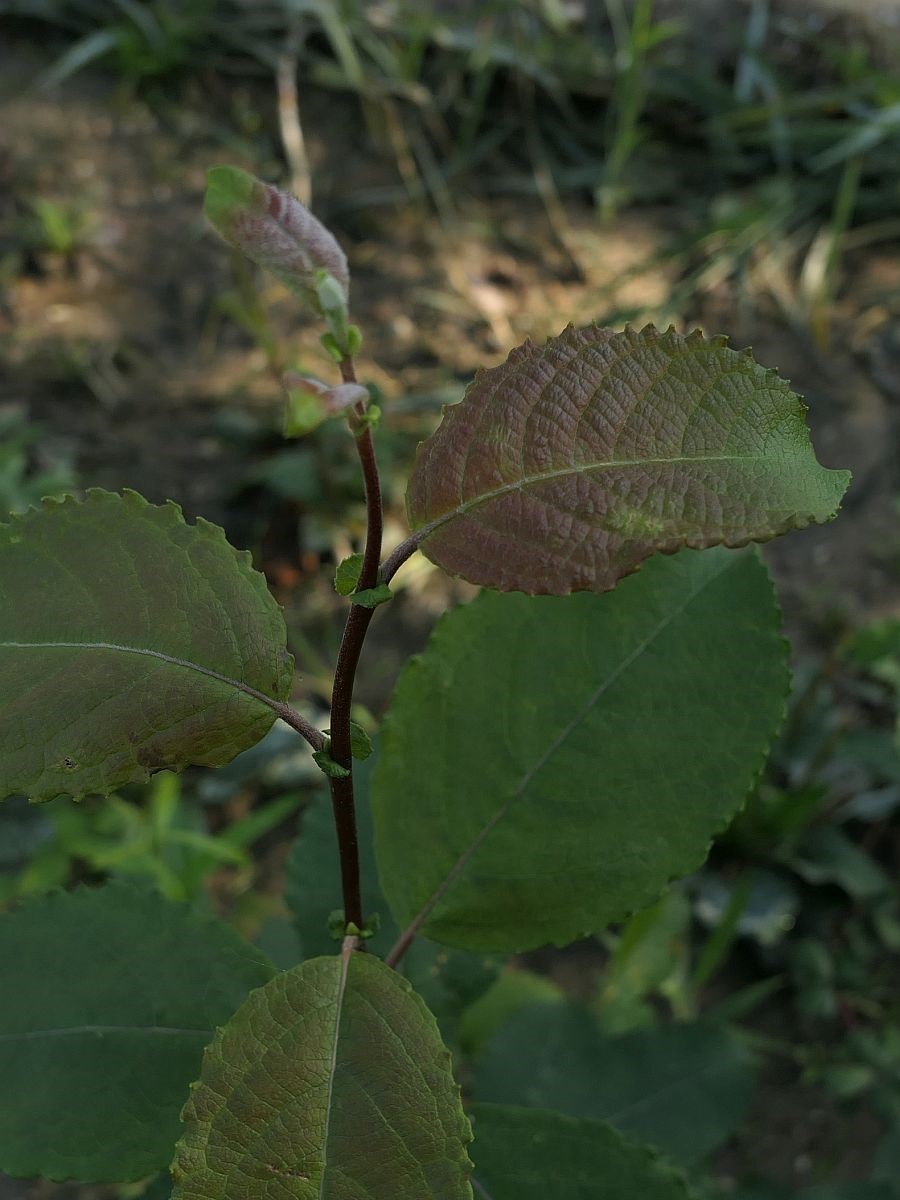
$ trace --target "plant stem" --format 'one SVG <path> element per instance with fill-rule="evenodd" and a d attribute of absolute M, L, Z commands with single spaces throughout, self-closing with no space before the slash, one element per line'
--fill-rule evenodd
<path fill-rule="evenodd" d="M 351 604 L 343 634 L 335 671 L 331 711 L 331 757 L 351 774 L 330 780 L 332 803 L 338 839 L 345 921 L 363 928 L 364 924 L 361 902 L 359 855 L 352 772 L 350 718 L 355 674 L 368 627 L 374 610 Z M 381 488 L 371 428 L 366 426 L 356 440 L 366 491 L 367 530 L 363 565 L 357 589 L 365 590 L 376 586 L 381 552 L 383 524 Z M 344 383 L 357 383 L 353 360 L 347 357 L 341 364 L 341 375 Z M 364 416 L 364 406 L 356 405 L 357 415 Z"/>
<path fill-rule="evenodd" d="M 396 969 L 414 941 L 422 924 L 421 920 L 416 920 L 403 931 L 385 958 L 385 964 Z"/>
<path fill-rule="evenodd" d="M 395 573 L 412 555 L 417 550 L 420 537 L 420 533 L 414 533 L 397 546 L 384 562 L 379 575 L 379 582 L 389 583 Z"/>
<path fill-rule="evenodd" d="M 325 743 L 323 734 L 299 713 L 286 703 L 275 702 L 270 705 L 280 718 L 302 736 L 315 751 L 321 750 Z"/>

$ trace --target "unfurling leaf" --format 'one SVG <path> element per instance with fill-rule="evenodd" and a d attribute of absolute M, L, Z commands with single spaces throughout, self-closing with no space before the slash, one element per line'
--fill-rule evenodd
<path fill-rule="evenodd" d="M 220 529 L 202 520 L 188 526 L 176 505 L 152 506 L 137 494 L 91 491 L 84 502 L 47 503 L 0 527 L 0 798 L 19 791 L 36 800 L 108 792 L 164 768 L 177 770 L 189 764 L 220 766 L 261 739 L 275 720 L 273 705 L 287 698 L 292 680 L 292 660 L 286 649 L 286 631 L 282 613 L 247 554 L 231 548 Z"/>
<path fill-rule="evenodd" d="M 775 372 L 760 367 L 749 353 L 729 350 L 724 338 L 630 329 L 622 333 L 593 326 L 568 330 L 542 347 L 526 341 L 500 366 L 479 373 L 460 403 L 447 409 L 437 432 L 420 447 L 407 494 L 409 520 L 422 551 L 438 565 L 479 585 L 538 594 L 608 590 L 655 551 L 672 552 L 682 547 L 739 546 L 832 519 L 848 483 L 848 472 L 825 470 L 816 461 L 804 422 L 804 403 Z"/>
<path fill-rule="evenodd" d="M 441 618 L 424 653 L 404 667 L 381 734 L 381 752 L 371 785 L 378 865 L 383 891 L 401 928 L 418 921 L 422 935 L 462 949 L 518 952 L 550 942 L 562 944 L 603 928 L 653 901 L 670 880 L 699 867 L 714 836 L 743 804 L 782 718 L 790 678 L 770 579 L 755 553 L 714 549 L 655 558 L 612 593 L 559 598 L 488 592 Z"/>
<path fill-rule="evenodd" d="M 308 209 L 291 195 L 263 182 L 245 171 L 229 166 L 218 166 L 207 171 L 207 189 L 204 208 L 207 217 L 226 241 L 273 274 L 292 291 L 302 297 L 318 312 L 323 313 L 319 292 L 324 271 L 339 285 L 337 292 L 325 298 L 334 306 L 342 296 L 345 308 L 349 292 L 349 274 L 346 257 L 334 237 Z"/>
<path fill-rule="evenodd" d="M 365 760 L 369 758 L 373 752 L 372 742 L 364 728 L 356 722 L 351 720 L 350 724 L 351 746 L 351 752 L 354 759 Z"/>
<path fill-rule="evenodd" d="M 3 986 L 0 991 L 0 1170 L 15 1176 L 120 1183 L 141 1178 L 167 1166 L 180 1129 L 179 1113 L 215 1027 L 228 1020 L 250 991 L 271 979 L 276 972 L 260 950 L 243 941 L 229 926 L 137 887 L 114 883 L 98 889 L 53 894 L 0 916 L 0 956 L 3 962 Z"/>
<path fill-rule="evenodd" d="M 383 583 L 371 588 L 353 592 L 350 597 L 352 603 L 361 607 L 373 609 L 392 599 L 393 593 L 387 584 Z"/>
<path fill-rule="evenodd" d="M 364 555 L 355 553 L 342 560 L 337 568 L 334 579 L 335 590 L 342 596 L 349 596 L 355 589 L 358 583 L 364 560 Z"/>
<path fill-rule="evenodd" d="M 366 388 L 358 384 L 344 384 L 329 386 L 315 379 L 301 376 L 293 372 L 286 372 L 282 380 L 287 391 L 284 425 L 285 437 L 300 437 L 312 432 L 328 419 L 340 416 L 357 404 L 368 402 L 369 394 Z"/>
<path fill-rule="evenodd" d="M 227 1200 L 242 1195 L 267 1200 L 365 1197 L 369 1200 L 472 1200 L 466 1147 L 472 1137 L 450 1069 L 450 1056 L 441 1040 L 433 1017 L 405 980 L 370 954 L 346 951 L 339 956 L 313 959 L 281 975 L 253 994 L 208 1047 L 199 1083 L 194 1086 L 182 1116 L 187 1128 L 171 1167 L 176 1186 L 172 1200 Z"/>
<path fill-rule="evenodd" d="M 312 756 L 314 760 L 326 777 L 336 779 L 349 777 L 352 771 L 340 765 L 331 755 L 330 743 L 326 746 L 314 752 Z"/>

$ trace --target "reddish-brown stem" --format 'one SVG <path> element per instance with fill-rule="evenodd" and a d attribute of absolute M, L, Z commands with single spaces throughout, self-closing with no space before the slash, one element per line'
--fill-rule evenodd
<path fill-rule="evenodd" d="M 416 920 L 402 932 L 384 960 L 387 965 L 396 969 L 411 946 L 417 936 L 422 923 L 420 920 Z"/>
<path fill-rule="evenodd" d="M 373 610 L 351 603 L 340 646 L 333 684 L 331 714 L 331 756 L 336 763 L 350 772 L 347 776 L 330 779 L 332 802 L 338 840 L 345 921 L 362 929 L 364 922 L 361 901 L 359 859 L 352 772 L 350 720 L 353 689 L 358 662 Z M 381 488 L 371 429 L 366 425 L 356 439 L 365 486 L 367 513 L 367 531 L 363 565 L 358 586 L 360 591 L 376 586 L 381 552 L 383 524 Z M 352 358 L 341 362 L 341 374 L 344 383 L 356 383 L 356 376 Z M 364 406 L 358 405 L 355 412 L 361 419 L 364 415 Z"/>
<path fill-rule="evenodd" d="M 380 570 L 379 581 L 386 584 L 390 582 L 396 572 L 412 555 L 417 550 L 420 537 L 419 533 L 414 533 L 397 546 L 394 550 L 386 559 Z"/>
<path fill-rule="evenodd" d="M 276 702 L 270 705 L 280 718 L 302 736 L 316 752 L 324 747 L 324 735 L 298 712 L 285 703 Z"/>

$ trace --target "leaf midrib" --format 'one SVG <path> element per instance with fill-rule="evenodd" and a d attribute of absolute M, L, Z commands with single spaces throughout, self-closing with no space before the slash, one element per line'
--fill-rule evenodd
<path fill-rule="evenodd" d="M 322 1146 L 322 1170 L 319 1189 L 319 1200 L 324 1200 L 328 1171 L 328 1142 L 333 1104 L 333 1098 L 344 999 L 348 980 L 350 961 L 354 951 L 346 945 L 342 950 L 337 995 L 332 1054 L 330 1063 Z"/>
<path fill-rule="evenodd" d="M 280 702 L 247 684 L 209 668 L 188 660 L 147 648 L 97 641 L 52 641 L 34 642 L 2 641 L 0 645 L 0 649 L 54 649 L 112 651 L 154 658 L 170 665 L 191 670 L 229 686 L 278 711 L 282 708 Z"/>
<path fill-rule="evenodd" d="M 534 777 L 546 764 L 614 682 L 653 642 L 675 619 L 681 615 L 705 588 L 735 566 L 735 562 L 726 560 L 718 571 L 705 577 L 699 586 L 692 591 L 681 606 L 667 614 L 650 633 L 616 668 L 594 691 L 580 711 L 551 743 L 545 752 L 525 774 L 517 786 L 451 866 L 444 878 L 413 919 L 403 937 L 411 931 L 416 935 L 437 906 L 459 879 L 466 866 L 493 830 L 508 812 L 516 800 L 520 799 Z"/>
<path fill-rule="evenodd" d="M 561 468 L 523 477 L 482 493 L 469 500 L 462 501 L 455 507 L 414 530 L 419 542 L 430 536 L 442 526 L 502 496 L 542 483 L 556 479 L 585 475 L 597 471 L 621 467 L 669 465 L 688 463 L 738 462 L 743 463 L 767 461 L 765 455 L 716 455 L 712 456 L 676 456 L 664 458 L 620 459 Z"/>
<path fill-rule="evenodd" d="M 669 1093 L 676 1092 L 685 1085 L 685 1079 L 690 1084 L 699 1082 L 735 1066 L 734 1060 L 726 1058 L 696 1068 L 689 1074 L 682 1074 L 647 1093 L 611 1112 L 599 1113 L 597 1118 L 614 1124 L 638 1114 Z"/>

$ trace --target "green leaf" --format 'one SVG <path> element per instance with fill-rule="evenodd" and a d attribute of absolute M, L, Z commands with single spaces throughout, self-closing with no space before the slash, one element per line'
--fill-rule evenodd
<path fill-rule="evenodd" d="M 476 1194 L 484 1200 L 543 1200 L 552 1195 L 553 1200 L 604 1200 L 689 1200 L 688 1188 L 682 1175 L 648 1148 L 630 1141 L 608 1125 L 598 1121 L 576 1120 L 555 1112 L 479 1103 L 472 1108 Z"/>
<path fill-rule="evenodd" d="M 447 948 L 425 939 L 416 939 L 405 955 L 400 969 L 425 1001 L 437 1020 L 446 1042 L 456 1048 L 460 1041 L 462 1019 L 467 1009 L 486 993 L 496 979 L 504 961 L 502 957 L 476 954 Z"/>
<path fill-rule="evenodd" d="M 373 754 L 373 744 L 365 730 L 359 723 L 350 720 L 351 754 L 353 758 L 362 761 L 367 759 Z M 332 730 L 328 728 L 324 732 L 330 736 Z M 343 768 L 342 774 L 346 774 Z M 318 763 L 318 758 L 314 757 Z M 326 770 L 326 774 L 331 773 Z"/>
<path fill-rule="evenodd" d="M 342 766 L 334 760 L 330 753 L 330 749 L 324 748 L 313 753 L 313 759 L 325 775 L 329 778 L 347 778 L 351 773 L 349 769 Z"/>
<path fill-rule="evenodd" d="M 727 1029 L 688 1024 L 638 1030 L 614 1037 L 603 1035 L 587 1010 L 576 1004 L 538 1004 L 517 1012 L 488 1045 L 478 1067 L 476 1097 L 481 1100 L 557 1110 L 574 1117 L 602 1119 L 686 1164 L 698 1161 L 727 1139 L 744 1115 L 751 1097 L 752 1077 L 749 1054 L 740 1038 Z"/>
<path fill-rule="evenodd" d="M 715 550 L 656 558 L 613 593 L 550 599 L 488 593 L 442 617 L 424 654 L 406 666 L 395 692 L 372 785 L 376 848 L 382 885 L 398 925 L 417 923 L 425 937 L 472 950 L 522 951 L 551 941 L 562 945 L 652 903 L 670 879 L 686 874 L 703 862 L 712 836 L 726 825 L 745 798 L 781 720 L 788 688 L 786 649 L 768 575 L 755 554 Z"/>
<path fill-rule="evenodd" d="M 373 754 L 373 744 L 364 728 L 355 721 L 350 721 L 351 748 L 352 757 L 363 762 Z"/>
<path fill-rule="evenodd" d="M 351 602 L 364 608 L 373 609 L 392 599 L 393 594 L 388 584 L 380 584 L 376 587 L 354 592 L 351 597 Z"/>
<path fill-rule="evenodd" d="M 337 593 L 343 596 L 349 596 L 355 589 L 358 583 L 364 560 L 364 556 L 358 553 L 354 553 L 342 560 L 337 568 L 334 579 L 334 586 Z"/>
<path fill-rule="evenodd" d="M 338 850 L 330 799 L 321 792 L 302 816 L 301 829 L 287 863 L 285 897 L 306 958 L 335 952 L 335 943 L 329 928 L 329 918 L 341 901 Z M 464 1009 L 490 986 L 501 964 L 500 960 L 448 949 L 419 937 L 404 957 L 400 968 L 436 1016 L 446 1040 L 456 1040 L 456 1025 Z M 383 958 L 400 935 L 378 884 L 374 853 L 369 787 L 373 763 L 372 759 L 354 768 L 354 778 L 361 874 L 363 916 L 368 922 L 376 912 L 381 918 L 380 926 L 366 947 Z"/>
<path fill-rule="evenodd" d="M 547 978 L 525 970 L 515 969 L 502 972 L 488 989 L 463 1013 L 460 1030 L 461 1042 L 467 1053 L 476 1054 L 507 1022 L 517 1012 L 538 1003 L 551 1003 L 562 1002 L 564 994 L 557 984 Z"/>
<path fill-rule="evenodd" d="M 220 921 L 198 915 L 153 893 L 119 883 L 99 889 L 53 894 L 0 917 L 0 960 L 3 964 L 3 986 L 0 990 L 0 1077 L 4 1096 L 0 1108 L 0 1170 L 14 1176 L 106 1182 L 136 1180 L 166 1167 L 179 1134 L 179 1112 L 216 1026 L 227 1020 L 252 989 L 270 980 L 275 970 L 262 954 Z"/>
<path fill-rule="evenodd" d="M 691 911 L 689 902 L 681 890 L 672 887 L 656 904 L 635 914 L 624 927 L 601 977 L 594 1004 L 604 1030 L 609 1033 L 622 1033 L 642 1025 L 655 1023 L 656 1011 L 651 999 L 654 993 L 666 993 L 676 1010 L 686 988 L 684 980 L 690 943 Z"/>
<path fill-rule="evenodd" d="M 276 978 L 252 995 L 207 1049 L 199 1084 L 194 1085 L 182 1116 L 188 1130 L 176 1150 L 172 1171 L 176 1184 L 172 1200 L 221 1200 L 244 1194 L 259 1199 L 346 1200 L 419 1200 L 428 1195 L 447 1200 L 470 1200 L 466 1146 L 471 1136 L 450 1069 L 450 1055 L 441 1042 L 433 1017 L 405 980 L 370 954 L 346 951 L 342 955 L 314 959 Z"/>
<path fill-rule="evenodd" d="M 775 372 L 760 367 L 749 353 L 729 350 L 724 338 L 630 329 L 618 334 L 595 325 L 566 331 L 542 347 L 526 341 L 500 366 L 479 373 L 459 404 L 447 409 L 438 431 L 420 447 L 407 493 L 409 521 L 424 554 L 446 570 L 479 585 L 538 594 L 608 590 L 654 552 L 761 541 L 833 517 L 849 481 L 848 472 L 824 470 L 816 461 L 804 422 L 804 403 Z"/>
<path fill-rule="evenodd" d="M 222 765 L 266 734 L 276 717 L 272 707 L 288 696 L 293 674 L 282 613 L 247 554 L 231 548 L 220 529 L 202 520 L 190 527 L 175 504 L 153 507 L 135 493 L 91 492 L 85 501 L 50 502 L 0 527 L 0 798 L 18 791 L 42 801 L 63 794 L 107 793 L 164 768 L 179 769 L 189 764 Z"/>
<path fill-rule="evenodd" d="M 835 883 L 857 900 L 871 902 L 875 897 L 892 893 L 894 885 L 890 877 L 869 854 L 838 829 L 819 826 L 806 831 L 797 844 L 784 855 L 785 860 L 798 875 L 810 884 Z"/>
<path fill-rule="evenodd" d="M 170 1200 L 172 1191 L 172 1187 L 171 1178 L 167 1172 L 156 1177 L 141 1194 L 140 1200 Z"/>
<path fill-rule="evenodd" d="M 225 240 L 256 263 L 267 269 L 287 287 L 306 301 L 317 311 L 322 312 L 318 291 L 320 270 L 330 273 L 337 285 L 337 292 L 346 303 L 349 287 L 349 274 L 346 257 L 331 233 L 293 196 L 261 181 L 245 171 L 229 166 L 217 166 L 208 171 L 204 209 L 206 216 Z"/>
<path fill-rule="evenodd" d="M 900 1114 L 896 1114 L 889 1124 L 883 1136 L 877 1145 L 873 1164 L 872 1175 L 874 1180 L 893 1183 L 900 1181 Z"/>
<path fill-rule="evenodd" d="M 891 1184 L 878 1182 L 862 1183 L 849 1183 L 821 1184 L 805 1190 L 799 1193 L 795 1200 L 897 1200 L 898 1190 Z"/>

